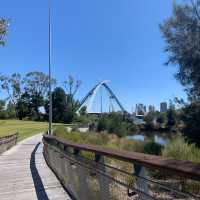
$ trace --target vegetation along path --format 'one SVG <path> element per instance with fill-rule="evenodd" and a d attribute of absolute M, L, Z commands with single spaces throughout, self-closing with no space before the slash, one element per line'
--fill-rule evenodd
<path fill-rule="evenodd" d="M 63 199 L 70 200 L 70 198 L 61 185 L 51 170 L 50 170 L 45 161 L 42 153 L 43 149 L 42 142 L 42 134 L 38 134 L 21 142 L 16 146 L 1 155 L 0 156 L 0 175 L 1 179 L 0 184 L 0 200 L 8 200 L 12 199 L 21 200 L 37 200 L 59 200 Z"/>

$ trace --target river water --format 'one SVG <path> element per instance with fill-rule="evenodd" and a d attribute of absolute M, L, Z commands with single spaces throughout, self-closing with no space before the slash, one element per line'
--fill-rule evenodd
<path fill-rule="evenodd" d="M 161 145 L 165 145 L 170 143 L 171 139 L 171 137 L 169 133 L 161 133 L 153 132 L 151 133 L 141 133 L 133 135 L 127 136 L 128 139 L 138 141 L 144 141 L 150 139 L 151 139 L 156 143 Z"/>

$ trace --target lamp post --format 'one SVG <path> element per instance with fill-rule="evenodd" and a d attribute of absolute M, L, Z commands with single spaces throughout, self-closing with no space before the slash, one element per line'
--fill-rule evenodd
<path fill-rule="evenodd" d="M 49 11 L 48 9 L 49 15 L 49 31 L 48 29 L 49 33 L 49 130 L 48 132 L 50 136 L 52 133 L 52 88 L 51 81 L 52 77 L 51 72 L 52 74 L 51 69 L 51 0 L 48 1 L 49 5 Z"/>

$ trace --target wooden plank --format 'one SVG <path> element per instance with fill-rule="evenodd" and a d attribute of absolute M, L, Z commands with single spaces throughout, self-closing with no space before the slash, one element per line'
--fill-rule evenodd
<path fill-rule="evenodd" d="M 39 199 L 48 200 L 57 200 L 55 199 L 72 200 L 63 188 L 58 180 L 51 170 L 50 170 L 45 161 L 42 153 L 43 149 L 42 140 L 42 136 L 43 135 L 39 134 L 23 141 L 8 151 L 3 153 L 0 157 L 0 200 L 8 200 L 12 199 L 19 200 L 35 200 Z"/>

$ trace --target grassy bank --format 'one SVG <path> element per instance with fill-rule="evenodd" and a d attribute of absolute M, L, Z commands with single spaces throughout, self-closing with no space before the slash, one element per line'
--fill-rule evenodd
<path fill-rule="evenodd" d="M 54 133 L 56 136 L 67 140 L 70 141 L 81 144 L 88 144 L 106 147 L 110 148 L 117 149 L 125 150 L 135 152 L 139 152 L 157 155 L 161 155 L 162 146 L 153 142 L 152 140 L 146 140 L 142 142 L 140 141 L 129 140 L 125 138 L 119 137 L 118 136 L 114 134 L 102 133 L 91 132 L 85 133 L 81 133 L 77 131 L 73 131 L 69 134 L 65 128 L 66 127 L 61 126 L 57 128 L 56 129 Z"/>
<path fill-rule="evenodd" d="M 68 134 L 65 128 L 66 127 L 60 126 L 55 131 L 55 135 L 59 137 L 76 143 L 85 144 L 97 145 L 98 146 L 107 147 L 115 149 L 127 150 L 128 151 L 146 153 L 146 154 L 161 155 L 165 157 L 172 158 L 179 160 L 187 160 L 200 163 L 200 149 L 193 144 L 188 144 L 180 135 L 176 137 L 174 137 L 170 143 L 168 145 L 164 146 L 157 144 L 152 140 L 148 139 L 144 141 L 140 141 L 128 140 L 129 139 L 119 137 L 113 134 L 103 133 L 95 133 L 90 132 L 86 133 L 81 133 L 76 131 L 69 133 Z"/>
<path fill-rule="evenodd" d="M 46 131 L 48 128 L 48 123 L 46 122 L 39 122 L 29 121 L 11 120 L 0 120 L 0 137 L 3 136 L 18 132 L 19 134 L 19 141 L 31 136 L 32 136 L 38 133 Z"/>

